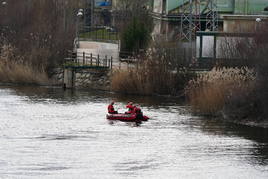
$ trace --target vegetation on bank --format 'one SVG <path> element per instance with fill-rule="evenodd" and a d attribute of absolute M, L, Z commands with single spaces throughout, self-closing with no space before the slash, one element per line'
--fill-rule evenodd
<path fill-rule="evenodd" d="M 120 51 L 129 54 L 138 54 L 140 50 L 146 50 L 150 43 L 151 39 L 151 32 L 153 28 L 153 20 L 146 6 L 149 1 L 147 0 L 121 0 L 117 5 L 116 13 L 114 15 L 114 21 L 116 29 L 118 29 L 119 33 L 119 37 L 121 42 Z"/>
<path fill-rule="evenodd" d="M 226 55 L 226 60 L 220 62 L 220 66 L 205 74 L 200 75 L 197 79 L 190 81 L 185 89 L 186 95 L 190 104 L 193 108 L 193 111 L 204 115 L 217 116 L 221 116 L 229 120 L 244 123 L 248 121 L 252 121 L 258 123 L 263 123 L 268 122 L 268 59 L 267 61 L 268 53 L 268 39 L 267 35 L 268 26 L 264 26 L 263 30 L 255 34 L 254 37 L 238 41 L 234 44 L 230 45 L 226 45 L 224 51 Z M 236 62 L 234 69 L 233 56 L 240 60 Z"/>
<path fill-rule="evenodd" d="M 119 70 L 114 72 L 112 76 L 111 83 L 111 90 L 119 92 L 133 94 L 150 95 L 154 94 L 169 95 L 182 95 L 185 86 L 189 80 L 195 77 L 195 73 L 186 67 L 188 63 L 184 57 L 182 49 L 178 45 L 176 49 L 174 49 L 179 55 L 170 52 L 170 50 L 168 42 L 160 41 L 162 42 L 155 42 L 147 52 L 146 54 L 142 55 L 136 57 L 137 61 L 133 66 L 126 70 Z"/>
<path fill-rule="evenodd" d="M 14 83 L 21 84 L 48 84 L 49 82 L 47 74 L 44 70 L 36 69 L 35 70 L 31 64 L 27 64 L 27 62 L 24 62 L 23 57 L 17 56 L 15 50 L 12 46 L 8 45 L 4 45 L 1 49 L 0 60 L 0 82 Z"/>
<path fill-rule="evenodd" d="M 62 64 L 64 59 L 68 55 L 68 50 L 73 48 L 73 40 L 75 36 L 75 27 L 76 21 L 74 12 L 76 12 L 80 2 L 71 0 L 31 1 L 26 1 L 8 0 L 5 6 L 1 7 L 0 16 L 0 57 L 1 75 L 0 80 L 1 82 L 22 83 L 35 83 L 39 84 L 47 81 L 47 77 L 54 68 Z"/>
<path fill-rule="evenodd" d="M 242 68 L 228 68 L 222 67 L 224 68 L 215 68 L 208 72 L 200 75 L 195 79 L 189 81 L 187 87 L 186 85 L 185 92 L 189 103 L 192 107 L 195 112 L 200 114 L 211 115 L 218 115 L 218 111 L 219 112 L 224 109 L 225 105 L 229 103 L 234 98 L 240 95 L 242 96 L 252 92 L 254 88 L 256 76 L 254 70 L 250 69 L 246 67 Z"/>

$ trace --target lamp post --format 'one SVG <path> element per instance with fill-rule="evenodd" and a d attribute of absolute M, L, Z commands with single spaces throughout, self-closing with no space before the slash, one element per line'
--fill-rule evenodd
<path fill-rule="evenodd" d="M 93 29 L 94 23 L 94 10 L 95 4 L 95 0 L 91 0 L 91 20 L 90 18 L 91 24 L 91 29 Z"/>
<path fill-rule="evenodd" d="M 79 9 L 77 15 L 76 31 L 77 46 L 78 49 L 79 46 L 79 29 L 80 19 L 83 15 L 83 9 Z"/>
<path fill-rule="evenodd" d="M 7 8 L 8 8 L 7 5 L 8 5 L 7 1 L 2 1 L 0 5 L 1 7 L 2 5 L 2 9 L 0 11 L 1 12 L 0 15 L 1 15 L 5 16 L 1 18 L 4 18 L 2 20 L 3 22 L 1 23 L 5 24 L 7 21 L 6 17 L 7 19 L 7 11 L 8 13 Z"/>
<path fill-rule="evenodd" d="M 262 19 L 258 17 L 257 19 L 256 17 L 256 22 L 255 29 L 256 33 L 259 29 L 260 31 L 260 23 L 262 20 Z"/>

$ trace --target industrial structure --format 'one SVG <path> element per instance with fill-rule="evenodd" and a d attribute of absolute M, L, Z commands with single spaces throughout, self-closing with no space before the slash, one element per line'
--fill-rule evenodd
<path fill-rule="evenodd" d="M 184 39 L 190 40 L 194 30 L 195 31 L 214 31 L 223 30 L 223 15 L 268 15 L 268 0 L 152 0 L 152 14 L 155 20 L 156 27 L 157 33 L 164 34 L 169 38 L 170 33 L 170 38 L 174 39 L 174 35 L 180 39 L 186 40 Z M 178 25 L 182 27 L 180 29 Z"/>
<path fill-rule="evenodd" d="M 212 36 L 221 36 L 221 33 L 225 33 L 224 37 L 228 33 L 245 33 L 254 31 L 260 23 L 256 23 L 256 18 L 260 19 L 259 21 L 268 21 L 268 0 L 152 0 L 152 15 L 154 19 L 155 26 L 153 35 L 163 37 L 167 40 L 174 40 L 184 45 L 192 59 L 207 57 L 214 59 L 219 55 L 215 40 L 217 38 Z M 205 50 L 209 50 L 209 55 L 205 55 Z"/>
<path fill-rule="evenodd" d="M 153 39 L 164 39 L 168 41 L 170 40 L 180 44 L 180 48 L 183 48 L 184 56 L 188 59 L 213 59 L 220 57 L 219 48 L 220 41 L 229 33 L 245 33 L 254 32 L 263 22 L 268 21 L 268 0 L 148 0 L 143 4 L 142 8 L 146 7 L 150 11 L 154 21 L 154 28 L 152 34 Z M 110 25 L 113 26 L 117 11 L 121 8 L 131 8 L 132 1 L 110 0 L 84 0 L 95 6 L 91 6 L 90 13 L 85 12 L 85 16 L 90 16 L 90 18 L 84 18 L 86 19 L 90 19 L 90 23 L 86 23 L 92 27 L 97 24 L 103 24 L 105 27 Z M 240 37 L 239 34 L 233 34 L 232 37 Z M 140 3 L 144 1 L 136 1 Z M 112 18 L 107 20 L 107 17 Z"/>

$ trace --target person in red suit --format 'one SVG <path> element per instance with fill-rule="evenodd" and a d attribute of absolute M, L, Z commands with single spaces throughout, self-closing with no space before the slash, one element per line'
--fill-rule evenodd
<path fill-rule="evenodd" d="M 113 104 L 114 106 L 114 101 L 112 102 L 108 105 L 108 113 L 111 114 L 118 114 L 118 112 L 114 110 Z"/>
<path fill-rule="evenodd" d="M 134 113 L 134 107 L 132 102 L 129 102 L 126 107 L 127 109 L 128 107 L 128 112 L 127 110 L 126 114 L 130 114 Z"/>

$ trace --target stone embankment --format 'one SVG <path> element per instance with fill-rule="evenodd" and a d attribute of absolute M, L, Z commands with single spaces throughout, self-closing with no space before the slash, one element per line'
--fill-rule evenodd
<path fill-rule="evenodd" d="M 107 69 L 99 69 L 89 68 L 85 69 L 81 68 L 74 69 L 70 69 L 66 68 L 68 69 L 56 69 L 54 70 L 52 78 L 54 82 L 54 84 L 61 85 L 64 87 L 69 88 L 86 88 L 95 89 L 106 90 L 110 90 L 110 82 L 111 70 Z"/>

